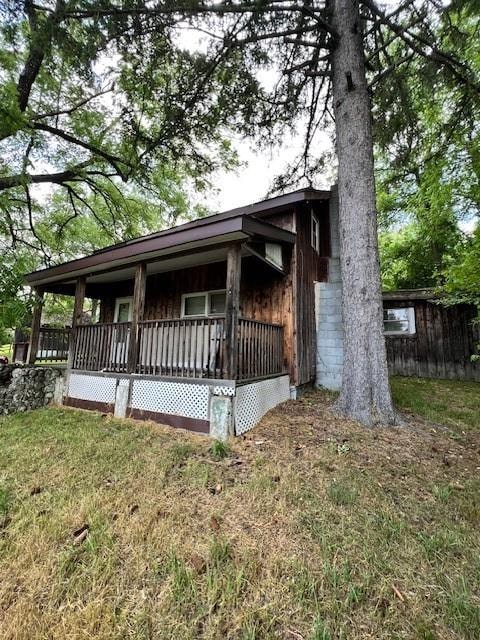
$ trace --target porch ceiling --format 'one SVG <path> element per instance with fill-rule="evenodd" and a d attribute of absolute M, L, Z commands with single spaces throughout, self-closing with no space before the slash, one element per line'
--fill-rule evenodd
<path fill-rule="evenodd" d="M 152 238 L 148 236 L 128 245 L 123 244 L 70 262 L 29 274 L 25 277 L 29 285 L 42 287 L 47 292 L 74 294 L 75 279 L 85 275 L 88 288 L 133 279 L 136 265 L 140 262 L 147 262 L 147 275 L 181 269 L 226 260 L 228 245 L 236 241 L 259 240 L 291 245 L 295 240 L 295 234 L 265 222 L 244 216 L 211 222 L 204 228 L 172 229 L 172 233 Z M 244 248 L 243 255 L 250 255 Z"/>

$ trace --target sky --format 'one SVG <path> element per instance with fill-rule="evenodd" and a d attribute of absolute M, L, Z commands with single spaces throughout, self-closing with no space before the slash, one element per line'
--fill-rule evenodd
<path fill-rule="evenodd" d="M 288 136 L 284 143 L 268 152 L 259 152 L 255 147 L 255 143 L 249 140 L 235 139 L 234 145 L 238 153 L 241 165 L 235 172 L 222 171 L 217 173 L 214 180 L 218 190 L 210 195 L 206 204 L 215 211 L 221 211 L 252 203 L 265 198 L 268 194 L 274 178 L 283 172 L 288 164 L 301 151 L 301 136 Z M 179 41 L 185 48 L 201 50 L 207 46 L 207 41 L 203 35 L 186 29 L 179 37 Z M 328 134 L 324 132 L 318 132 L 315 143 L 319 146 L 318 151 L 330 151 L 332 144 Z M 328 188 L 334 183 L 334 173 L 333 168 L 329 175 L 318 176 L 318 182 L 313 185 L 318 188 Z M 276 73 L 263 72 L 261 80 L 267 86 L 272 86 L 276 80 Z M 398 5 L 398 0 L 381 0 L 380 4 L 386 8 L 391 9 Z"/>
<path fill-rule="evenodd" d="M 301 136 L 287 136 L 283 144 L 266 151 L 255 150 L 255 143 L 249 140 L 234 139 L 234 144 L 241 164 L 236 171 L 222 171 L 217 173 L 215 177 L 215 183 L 218 187 L 218 191 L 212 195 L 209 201 L 209 206 L 218 212 L 258 201 L 267 197 L 275 177 L 285 171 L 287 166 L 297 155 L 301 149 Z M 313 185 L 318 188 L 329 188 L 333 182 L 332 171 L 318 176 L 318 181 Z M 322 150 L 329 150 L 332 146 L 327 132 L 321 132 L 316 137 L 316 142 Z"/>

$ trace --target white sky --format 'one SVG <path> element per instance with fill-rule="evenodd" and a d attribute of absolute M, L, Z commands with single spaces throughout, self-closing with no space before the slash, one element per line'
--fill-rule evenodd
<path fill-rule="evenodd" d="M 218 192 L 209 197 L 207 203 L 210 208 L 216 211 L 221 211 L 252 203 L 266 197 L 275 177 L 283 172 L 288 164 L 292 162 L 301 149 L 301 138 L 289 136 L 282 145 L 273 149 L 268 153 L 255 151 L 255 143 L 250 140 L 236 139 L 235 144 L 242 166 L 235 172 L 219 172 L 216 176 L 214 181 L 218 188 Z M 207 45 L 204 36 L 186 28 L 179 37 L 179 41 L 187 48 L 202 50 Z M 316 144 L 320 147 L 320 151 L 331 150 L 331 142 L 326 132 L 318 132 L 316 136 Z M 318 188 L 327 188 L 335 182 L 334 172 L 330 171 L 330 175 L 320 175 L 314 186 Z M 263 72 L 261 80 L 266 85 L 273 85 L 275 78 L 274 73 Z M 398 0 L 381 0 L 380 4 L 390 9 L 398 5 Z"/>
<path fill-rule="evenodd" d="M 240 165 L 236 171 L 222 171 L 217 173 L 215 180 L 218 190 L 209 201 L 209 205 L 212 209 L 220 211 L 255 202 L 266 197 L 276 176 L 284 172 L 288 164 L 293 161 L 301 149 L 301 137 L 287 136 L 283 144 L 270 150 L 263 151 L 255 149 L 255 144 L 250 140 L 236 139 L 234 145 L 239 155 Z M 314 185 L 318 188 L 329 188 L 334 181 L 333 171 L 326 171 L 324 175 L 320 175 Z M 329 150 L 331 146 L 327 133 L 321 132 L 316 136 L 316 144 L 323 150 Z"/>

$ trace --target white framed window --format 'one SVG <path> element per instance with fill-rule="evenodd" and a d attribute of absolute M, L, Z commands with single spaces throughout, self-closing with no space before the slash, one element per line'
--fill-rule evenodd
<path fill-rule="evenodd" d="M 412 335 L 416 333 L 415 320 L 415 311 L 413 307 L 399 307 L 397 308 L 384 308 L 384 331 L 385 335 Z"/>
<path fill-rule="evenodd" d="M 312 210 L 311 215 L 311 244 L 315 251 L 319 254 L 320 246 L 320 226 L 319 221 L 316 215 L 315 215 Z"/>
<path fill-rule="evenodd" d="M 212 290 L 214 291 L 199 292 L 182 295 L 181 312 L 181 317 L 212 316 L 220 316 L 225 314 L 226 306 L 226 290 Z"/>
<path fill-rule="evenodd" d="M 133 297 L 124 297 L 122 298 L 117 298 L 115 302 L 114 321 L 116 323 L 127 322 L 131 322 L 133 317 Z"/>

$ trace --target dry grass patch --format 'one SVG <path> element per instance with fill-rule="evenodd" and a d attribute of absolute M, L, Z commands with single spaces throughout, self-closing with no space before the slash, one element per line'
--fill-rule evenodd
<path fill-rule="evenodd" d="M 411 638 L 421 640 L 479 638 L 479 440 L 471 430 L 467 441 L 423 424 L 402 429 L 368 430 L 330 415 L 327 396 L 317 391 L 273 411 L 245 438 L 232 441 L 228 447 L 170 429 L 65 409 L 47 409 L 0 420 L 0 638 L 198 639 L 284 639 L 301 640 Z"/>

